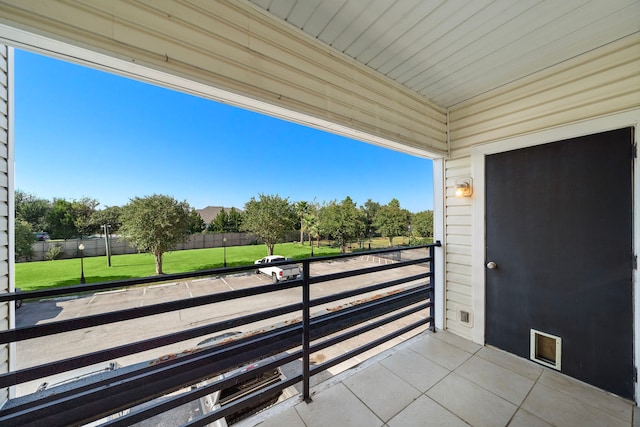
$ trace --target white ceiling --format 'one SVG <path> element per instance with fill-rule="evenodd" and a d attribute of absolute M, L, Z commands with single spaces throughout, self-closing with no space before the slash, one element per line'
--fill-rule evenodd
<path fill-rule="evenodd" d="M 640 0 L 340 0 L 249 0 L 256 6 L 300 29 L 309 35 L 447 108 L 466 100 L 564 61 L 636 32 L 640 31 Z"/>

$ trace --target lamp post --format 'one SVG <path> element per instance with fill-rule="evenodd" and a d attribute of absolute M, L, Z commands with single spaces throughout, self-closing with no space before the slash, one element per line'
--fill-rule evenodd
<path fill-rule="evenodd" d="M 106 250 L 107 260 L 108 267 L 111 267 L 111 259 L 110 240 L 110 236 L 109 238 L 111 224 L 105 224 L 103 225 L 105 236 L 105 246 Z"/>
<path fill-rule="evenodd" d="M 227 240 L 226 237 L 223 237 L 223 248 L 224 258 L 223 267 L 225 268 L 227 267 L 226 254 L 226 244 Z"/>
<path fill-rule="evenodd" d="M 80 284 L 84 284 L 86 283 L 84 275 L 83 258 L 83 252 L 85 248 L 85 247 L 81 242 L 80 245 L 79 244 L 78 249 L 80 253 L 81 267 L 81 271 Z"/>

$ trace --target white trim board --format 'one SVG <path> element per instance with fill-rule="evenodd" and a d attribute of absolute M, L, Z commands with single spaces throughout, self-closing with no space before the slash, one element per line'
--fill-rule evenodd
<path fill-rule="evenodd" d="M 473 307 L 475 318 L 472 334 L 472 338 L 474 342 L 484 345 L 486 339 L 485 334 L 486 308 L 485 254 L 485 157 L 489 155 L 598 133 L 628 127 L 635 127 L 634 139 L 637 145 L 640 120 L 640 108 L 586 121 L 579 122 L 538 132 L 475 146 L 471 151 L 471 168 L 474 187 L 472 215 L 473 237 L 472 272 L 473 294 Z M 640 169 L 636 158 L 633 171 L 633 239 L 634 251 L 637 255 L 640 247 Z M 634 318 L 634 363 L 640 360 L 640 309 L 640 277 L 637 269 L 633 274 Z M 640 387 L 636 383 L 636 401 L 640 395 Z"/>
<path fill-rule="evenodd" d="M 446 310 L 445 299 L 445 263 L 446 251 L 444 250 L 445 244 L 445 221 L 444 217 L 445 181 L 444 159 L 433 159 L 434 213 L 434 242 L 440 240 L 443 246 L 435 248 L 435 281 L 434 285 L 435 299 L 434 303 L 435 315 L 435 324 L 437 329 L 445 329 Z"/>

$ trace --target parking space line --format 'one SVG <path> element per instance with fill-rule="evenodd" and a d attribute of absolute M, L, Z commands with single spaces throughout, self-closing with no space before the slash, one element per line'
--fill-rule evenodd
<path fill-rule="evenodd" d="M 189 295 L 192 299 L 193 297 L 193 295 L 190 290 L 189 284 L 188 282 L 184 282 L 187 289 L 189 293 Z"/>
<path fill-rule="evenodd" d="M 231 290 L 235 290 L 225 279 L 224 277 L 220 277 L 220 278 Z"/>
<path fill-rule="evenodd" d="M 178 284 L 179 283 L 163 283 L 165 284 L 154 285 L 148 286 L 149 289 L 154 288 L 158 288 L 174 286 Z"/>

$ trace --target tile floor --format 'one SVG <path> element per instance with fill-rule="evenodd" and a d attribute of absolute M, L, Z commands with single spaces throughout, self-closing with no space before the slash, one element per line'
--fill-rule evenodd
<path fill-rule="evenodd" d="M 312 389 L 312 404 L 301 402 L 298 395 L 236 425 L 238 427 L 280 427 L 361 426 L 366 427 L 385 426 L 389 427 L 410 426 L 605 426 L 640 426 L 640 412 L 634 417 L 635 404 L 528 361 L 493 348 L 479 346 L 450 333 L 441 331 L 434 334 L 427 332 L 390 349 L 350 370 L 337 375 Z"/>

